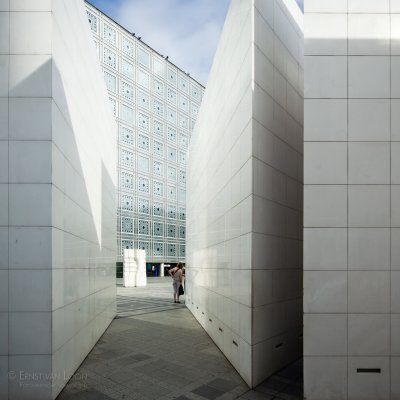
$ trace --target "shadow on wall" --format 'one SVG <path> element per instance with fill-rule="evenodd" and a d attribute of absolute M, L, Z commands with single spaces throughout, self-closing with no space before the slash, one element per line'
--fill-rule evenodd
<path fill-rule="evenodd" d="M 33 182 L 40 192 L 40 199 L 30 198 L 32 212 L 51 217 L 51 249 L 52 253 L 51 286 L 31 287 L 33 297 L 47 297 L 52 292 L 51 303 L 48 309 L 48 323 L 39 327 L 33 339 L 30 328 L 23 332 L 14 332 L 21 338 L 22 348 L 9 348 L 9 368 L 41 377 L 30 383 L 18 374 L 16 380 L 0 379 L 8 384 L 8 395 L 10 399 L 30 398 L 53 399 L 59 393 L 115 316 L 116 310 L 115 300 L 116 294 L 115 269 L 116 251 L 116 223 L 115 152 L 106 148 L 96 128 L 101 122 L 101 118 L 96 121 L 96 102 L 91 105 L 92 115 L 84 115 L 85 108 L 80 105 L 91 100 L 91 93 L 84 99 L 77 96 L 76 88 L 70 82 L 68 87 L 64 86 L 63 76 L 54 60 L 49 59 L 10 91 L 10 96 L 36 95 L 46 89 L 45 98 L 49 99 L 49 106 L 41 118 L 51 121 L 52 133 L 47 142 L 49 152 L 38 152 L 42 159 L 32 157 L 32 171 L 42 171 L 47 168 L 48 181 L 38 174 Z M 38 119 L 38 115 L 31 115 L 27 113 L 19 117 L 28 121 Z M 32 137 L 26 134 L 28 149 Z M 23 252 L 27 250 L 21 247 L 16 251 Z M 20 168 L 15 165 L 16 174 Z M 110 132 L 113 138 L 116 132 Z"/>

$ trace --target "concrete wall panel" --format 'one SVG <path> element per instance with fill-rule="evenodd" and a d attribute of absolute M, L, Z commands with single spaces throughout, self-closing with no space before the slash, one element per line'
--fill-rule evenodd
<path fill-rule="evenodd" d="M 305 0 L 305 173 L 304 298 L 305 326 L 304 349 L 305 397 L 310 400 L 396 399 L 399 395 L 398 388 L 393 378 L 397 372 L 396 341 L 390 339 L 396 329 L 397 310 L 393 306 L 393 299 L 398 290 L 398 284 L 391 270 L 397 265 L 397 245 L 396 216 L 399 204 L 396 198 L 396 111 L 396 70 L 396 24 L 390 23 L 397 18 L 396 2 L 375 0 L 323 1 Z"/>
<path fill-rule="evenodd" d="M 188 260 L 187 279 L 188 307 L 249 385 L 253 387 L 275 371 L 301 355 L 302 318 L 301 307 L 302 186 L 303 100 L 302 69 L 302 16 L 294 1 L 247 1 L 233 0 L 225 24 L 200 112 L 189 154 L 188 207 Z"/>
<path fill-rule="evenodd" d="M 1 29 L 5 29 L 0 38 L 0 82 L 0 96 L 1 154 L 0 193 L 1 293 L 7 295 L 0 303 L 0 397 L 11 399 L 54 399 L 115 316 L 116 203 L 115 199 L 116 171 L 116 141 L 115 125 L 109 106 L 102 74 L 97 60 L 82 1 L 78 0 L 29 1 L 11 0 L 8 8 L 0 11 Z"/>

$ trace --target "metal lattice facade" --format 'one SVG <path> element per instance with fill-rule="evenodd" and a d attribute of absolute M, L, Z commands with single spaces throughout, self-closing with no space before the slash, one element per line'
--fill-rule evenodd
<path fill-rule="evenodd" d="M 118 261 L 122 261 L 123 248 L 140 248 L 146 250 L 147 260 L 153 262 L 176 262 L 185 260 L 186 180 L 186 154 L 204 90 L 201 85 L 97 9 L 86 3 L 88 21 L 92 31 L 107 88 L 109 92 L 110 103 L 119 127 L 118 140 L 119 155 L 118 168 L 119 181 L 118 196 L 118 228 L 117 239 L 119 251 Z"/>

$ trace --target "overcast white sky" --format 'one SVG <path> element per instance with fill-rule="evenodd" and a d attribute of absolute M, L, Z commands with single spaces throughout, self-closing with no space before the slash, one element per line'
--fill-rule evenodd
<path fill-rule="evenodd" d="M 93 4 L 137 36 L 141 36 L 143 41 L 165 56 L 169 56 L 169 60 L 203 84 L 207 84 L 207 79 L 223 25 L 230 0 L 88 0 Z M 296 0 L 302 8 L 303 0 Z"/>

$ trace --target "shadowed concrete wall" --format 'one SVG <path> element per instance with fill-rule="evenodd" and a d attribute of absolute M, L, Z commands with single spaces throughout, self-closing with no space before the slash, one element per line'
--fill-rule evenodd
<path fill-rule="evenodd" d="M 399 173 L 400 151 L 400 49 L 399 44 L 400 2 L 392 0 L 305 0 L 305 181 L 304 214 L 304 327 L 305 397 L 310 400 L 400 399 L 400 256 L 400 177 Z"/>
<path fill-rule="evenodd" d="M 0 277 L 0 399 L 54 399 L 115 316 L 115 290 L 116 224 L 115 179 L 116 157 L 115 127 L 82 2 L 78 0 L 31 1 L 0 1 Z"/>
<path fill-rule="evenodd" d="M 233 0 L 229 10 L 204 97 L 189 154 L 187 244 L 187 306 L 250 386 L 254 386 L 278 369 L 301 355 L 302 331 L 302 131 L 303 100 L 302 45 L 302 14 L 293 0 L 258 1 Z"/>

